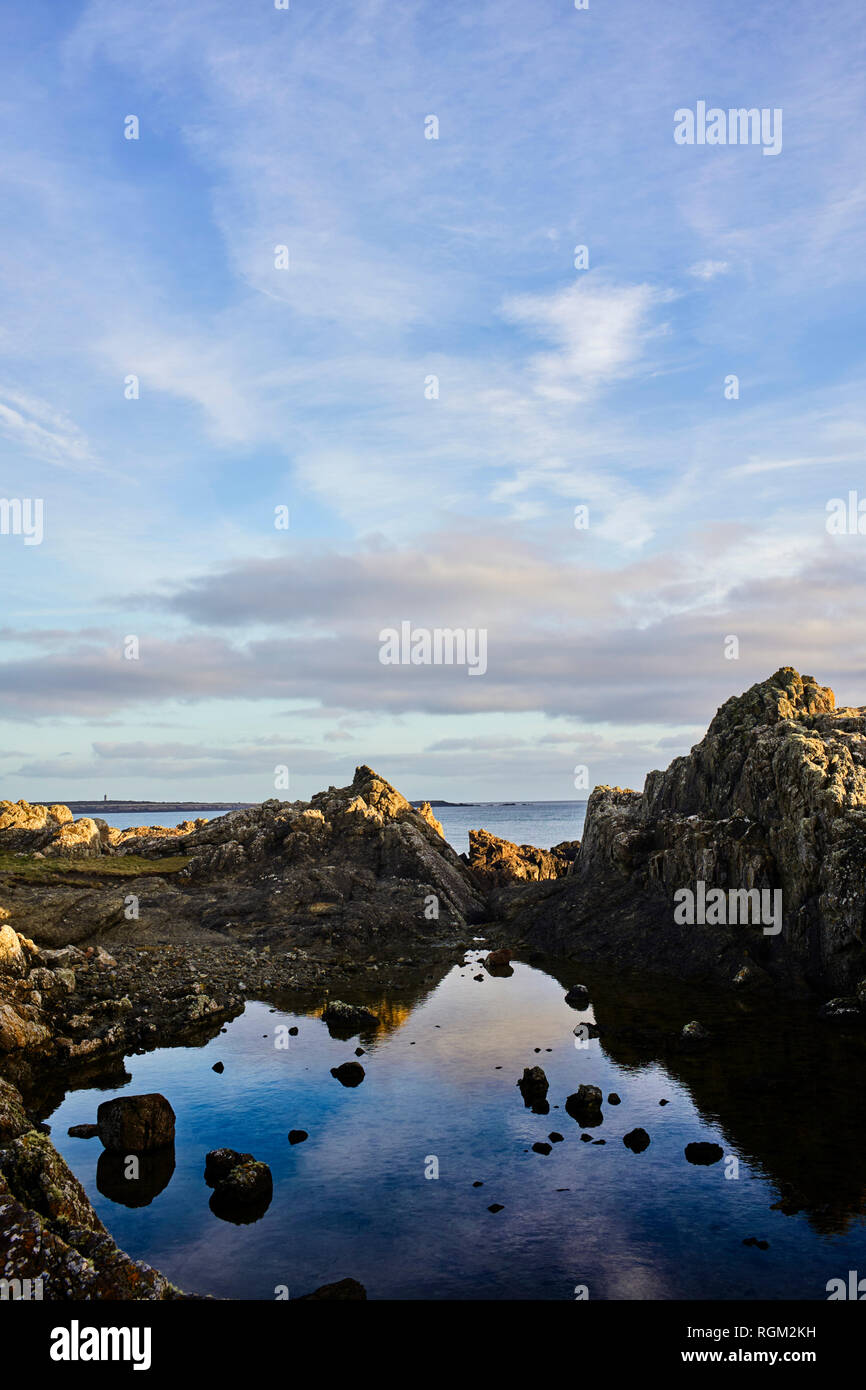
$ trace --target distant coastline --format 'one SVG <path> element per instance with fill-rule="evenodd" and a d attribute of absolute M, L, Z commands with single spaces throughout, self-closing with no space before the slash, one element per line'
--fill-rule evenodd
<path fill-rule="evenodd" d="M 174 811 L 227 811 L 247 808 L 257 803 L 239 803 L 169 802 L 93 800 L 85 801 L 60 801 L 45 803 L 64 805 L 75 814 L 83 815 L 105 813 L 117 814 Z"/>

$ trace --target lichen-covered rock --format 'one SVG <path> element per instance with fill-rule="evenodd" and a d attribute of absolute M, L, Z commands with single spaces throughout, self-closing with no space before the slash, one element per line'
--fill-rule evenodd
<path fill-rule="evenodd" d="M 27 973 L 28 961 L 22 943 L 17 934 L 7 922 L 3 922 L 0 926 L 0 974 L 22 976 Z"/>
<path fill-rule="evenodd" d="M 12 1084 L 0 1077 L 0 1144 L 3 1144 L 24 1134 L 33 1127 L 25 1111 L 20 1094 Z"/>
<path fill-rule="evenodd" d="M 25 1049 L 33 1051 L 47 1047 L 51 1041 L 51 1030 L 46 1024 L 39 1021 L 37 1006 L 30 1004 L 22 1004 L 16 1008 L 13 1004 L 0 999 L 0 1053 L 12 1053 Z"/>
<path fill-rule="evenodd" d="M 366 1030 L 379 1027 L 379 1020 L 377 1016 L 364 1006 L 351 1004 L 338 1000 L 330 1000 L 323 1011 L 322 1018 L 326 1023 L 333 1026 L 338 1031 L 350 1033 L 354 1031 Z"/>
<path fill-rule="evenodd" d="M 133 1260 L 120 1250 L 107 1232 L 81 1186 L 47 1136 L 34 1130 L 27 1120 L 19 1092 L 7 1082 L 0 1079 L 0 1280 L 38 1281 L 41 1300 L 159 1300 L 185 1297 L 167 1279 L 144 1263 Z"/>
<path fill-rule="evenodd" d="M 233 1169 L 240 1165 L 254 1162 L 253 1154 L 244 1153 L 228 1148 L 221 1148 L 210 1152 L 206 1155 L 204 1175 L 204 1180 L 208 1186 L 213 1187 L 224 1180 Z"/>
<path fill-rule="evenodd" d="M 236 1165 L 214 1184 L 215 1196 L 226 1204 L 257 1204 L 271 1198 L 273 1191 L 272 1175 L 269 1166 L 262 1161 L 251 1160 Z"/>
<path fill-rule="evenodd" d="M 102 854 L 103 839 L 99 825 L 91 818 L 83 816 L 80 820 L 62 825 L 55 836 L 41 848 L 46 857 L 62 856 L 66 858 L 93 858 Z"/>
<path fill-rule="evenodd" d="M 83 1227 L 102 1233 L 105 1229 L 89 1203 L 83 1188 L 54 1147 L 47 1135 L 32 1129 L 0 1148 L 0 1169 L 10 1189 L 20 1202 L 50 1222 L 53 1230 L 61 1231 Z"/>

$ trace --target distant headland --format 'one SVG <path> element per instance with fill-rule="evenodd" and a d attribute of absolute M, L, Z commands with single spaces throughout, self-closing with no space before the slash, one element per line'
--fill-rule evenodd
<path fill-rule="evenodd" d="M 107 812 L 113 814 L 177 811 L 225 811 L 248 808 L 254 803 L 220 802 L 215 803 L 195 802 L 169 802 L 104 800 L 70 801 L 58 799 L 57 804 L 65 805 L 75 814 L 97 814 Z"/>

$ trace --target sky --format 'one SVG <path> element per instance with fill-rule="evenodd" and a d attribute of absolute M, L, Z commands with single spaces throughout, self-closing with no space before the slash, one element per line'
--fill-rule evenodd
<path fill-rule="evenodd" d="M 472 0 L 291 0 L 287 10 L 268 0 L 150 0 L 144 5 L 29 0 L 0 10 L 0 500 L 42 503 L 41 543 L 10 521 L 0 535 L 0 796 L 15 799 L 292 799 L 350 781 L 356 763 L 369 763 L 412 798 L 569 800 L 597 783 L 633 785 L 695 744 L 722 701 L 787 664 L 833 687 L 841 704 L 866 704 L 864 535 L 828 531 L 828 503 L 866 490 L 865 32 L 860 1 L 669 5 L 661 0 Z M 487 667 L 382 664 L 382 631 L 403 624 L 486 633 Z M 782 145 L 677 143 L 676 112 L 698 106 L 781 111 Z"/>

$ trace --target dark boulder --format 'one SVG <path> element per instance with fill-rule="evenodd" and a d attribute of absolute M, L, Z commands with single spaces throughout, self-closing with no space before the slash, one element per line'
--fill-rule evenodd
<path fill-rule="evenodd" d="M 118 1097 L 100 1104 L 97 1111 L 98 1136 L 106 1149 L 124 1153 L 138 1153 L 163 1147 L 174 1142 L 175 1132 L 175 1112 L 165 1097 L 156 1092 L 143 1095 Z"/>
<path fill-rule="evenodd" d="M 649 1146 L 651 1141 L 647 1132 L 642 1128 L 638 1127 L 631 1131 L 623 1137 L 623 1142 L 625 1146 L 635 1153 L 641 1153 Z"/>
<path fill-rule="evenodd" d="M 378 1017 L 364 1006 L 349 1004 L 339 1000 L 333 1000 L 328 1002 L 321 1016 L 331 1030 L 346 1035 L 379 1027 Z"/>
<path fill-rule="evenodd" d="M 516 1083 L 521 1092 L 526 1108 L 532 1108 L 546 1102 L 549 1085 L 547 1078 L 542 1068 L 538 1066 L 530 1068 L 525 1068 L 521 1079 Z"/>
<path fill-rule="evenodd" d="M 232 1169 L 242 1164 L 250 1163 L 254 1161 L 252 1154 L 239 1152 L 229 1148 L 222 1148 L 210 1152 L 206 1155 L 204 1177 L 206 1184 L 211 1187 L 215 1187 L 230 1173 Z"/>
<path fill-rule="evenodd" d="M 340 1081 L 344 1087 L 354 1088 L 361 1084 L 365 1077 L 365 1071 L 359 1062 L 346 1062 L 337 1067 L 331 1069 L 331 1075 Z"/>
<path fill-rule="evenodd" d="M 685 1147 L 685 1156 L 688 1162 L 695 1165 L 708 1166 L 718 1162 L 723 1156 L 724 1151 L 718 1144 L 707 1142 L 692 1142 Z"/>
<path fill-rule="evenodd" d="M 565 1105 L 566 1112 L 583 1128 L 590 1128 L 595 1127 L 603 1123 L 603 1116 L 601 1111 L 602 1095 L 600 1088 L 589 1085 L 581 1085 L 578 1090 L 567 1098 Z"/>

